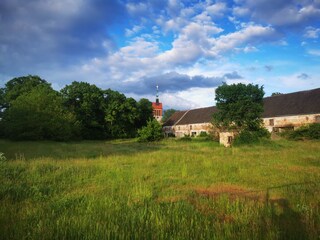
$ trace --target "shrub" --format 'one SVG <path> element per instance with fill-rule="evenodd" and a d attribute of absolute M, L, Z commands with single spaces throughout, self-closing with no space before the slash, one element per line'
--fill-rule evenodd
<path fill-rule="evenodd" d="M 0 162 L 5 162 L 7 160 L 4 154 L 5 153 L 0 152 Z"/>
<path fill-rule="evenodd" d="M 147 121 L 147 126 L 144 127 L 139 130 L 138 131 L 138 141 L 141 142 L 148 142 L 157 141 L 161 140 L 164 136 L 162 132 L 162 127 L 160 123 L 156 120 L 154 119 Z"/>
<path fill-rule="evenodd" d="M 288 134 L 288 138 L 294 140 L 298 140 L 311 139 L 309 140 L 316 139 L 320 139 L 320 125 L 319 123 L 316 123 L 301 127 L 298 129 L 289 133 Z"/>
<path fill-rule="evenodd" d="M 185 133 L 184 137 L 179 138 L 179 141 L 192 141 L 192 139 L 190 135 L 186 135 Z"/>
<path fill-rule="evenodd" d="M 270 134 L 267 129 L 263 128 L 261 128 L 255 131 L 244 130 L 240 132 L 240 134 L 236 136 L 234 141 L 234 145 L 251 144 L 257 143 L 260 142 L 261 139 L 266 139 L 270 138 Z"/>
<path fill-rule="evenodd" d="M 207 132 L 203 131 L 202 130 L 198 136 L 199 137 L 208 137 L 208 136 Z"/>

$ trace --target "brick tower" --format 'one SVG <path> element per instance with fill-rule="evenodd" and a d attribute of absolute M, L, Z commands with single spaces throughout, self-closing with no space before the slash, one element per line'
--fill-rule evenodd
<path fill-rule="evenodd" d="M 157 102 L 152 102 L 153 111 L 153 115 L 156 120 L 160 122 L 162 120 L 162 116 L 163 110 L 162 103 L 159 102 L 158 85 L 155 87 L 157 88 L 156 101 Z"/>

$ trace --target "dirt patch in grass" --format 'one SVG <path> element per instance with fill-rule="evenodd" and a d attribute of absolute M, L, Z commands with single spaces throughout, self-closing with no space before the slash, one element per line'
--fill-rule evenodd
<path fill-rule="evenodd" d="M 252 200 L 263 201 L 265 198 L 265 192 L 263 191 L 249 189 L 241 186 L 230 184 L 221 184 L 213 186 L 212 186 L 208 188 L 202 188 L 200 187 L 195 189 L 195 193 L 201 196 L 213 198 L 216 198 L 222 195 L 228 195 L 231 200 L 233 200 L 237 198 L 244 198 Z"/>

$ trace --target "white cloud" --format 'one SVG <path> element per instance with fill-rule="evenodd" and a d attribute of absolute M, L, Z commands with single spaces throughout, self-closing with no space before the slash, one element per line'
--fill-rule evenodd
<path fill-rule="evenodd" d="M 217 17 L 215 16 L 219 17 L 222 17 L 224 13 L 227 9 L 226 4 L 222 2 L 218 2 L 218 3 L 211 5 L 206 8 L 206 10 L 210 16 Z"/>
<path fill-rule="evenodd" d="M 276 34 L 275 30 L 271 27 L 265 27 L 257 25 L 251 25 L 237 32 L 230 33 L 226 35 L 220 36 L 219 38 L 215 39 L 212 40 L 213 46 L 210 51 L 213 55 L 217 55 L 221 53 L 235 49 L 235 48 L 244 44 L 258 43 L 260 42 L 269 41 L 275 38 Z"/>
<path fill-rule="evenodd" d="M 320 56 L 320 50 L 318 49 L 311 49 L 307 51 L 308 53 L 308 54 L 316 56 Z"/>
<path fill-rule="evenodd" d="M 248 8 L 240 7 L 234 7 L 233 10 L 232 9 L 234 15 L 242 17 L 247 15 L 251 12 L 250 11 Z"/>
<path fill-rule="evenodd" d="M 315 39 L 319 37 L 320 32 L 320 28 L 317 28 L 311 27 L 310 26 L 306 28 L 305 31 L 304 37 L 306 38 L 310 38 Z"/>
<path fill-rule="evenodd" d="M 145 3 L 139 2 L 141 3 L 127 3 L 126 6 L 128 12 L 132 15 L 137 15 L 139 16 L 144 14 L 144 13 L 148 11 L 148 5 Z"/>
<path fill-rule="evenodd" d="M 143 28 L 144 27 L 136 25 L 131 28 L 133 29 L 125 29 L 125 35 L 126 37 L 130 37 L 140 32 Z"/>
<path fill-rule="evenodd" d="M 314 1 L 304 0 L 306 1 L 291 0 L 293 1 L 283 0 L 272 0 L 266 1 L 246 0 L 236 2 L 238 5 L 234 7 L 233 12 L 236 15 L 241 16 L 250 12 L 251 17 L 256 20 L 265 22 L 274 26 L 284 26 L 299 27 L 317 20 L 320 20 L 320 5 Z"/>

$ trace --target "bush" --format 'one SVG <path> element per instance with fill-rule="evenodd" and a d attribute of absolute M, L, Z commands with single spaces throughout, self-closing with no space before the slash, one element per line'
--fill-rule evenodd
<path fill-rule="evenodd" d="M 5 153 L 0 152 L 0 162 L 3 162 L 7 160 L 4 154 Z"/>
<path fill-rule="evenodd" d="M 179 141 L 192 141 L 192 137 L 191 139 L 190 135 L 184 135 L 184 137 L 179 138 Z"/>
<path fill-rule="evenodd" d="M 164 136 L 162 132 L 162 128 L 161 124 L 156 120 L 154 119 L 147 121 L 147 126 L 143 127 L 142 129 L 138 130 L 138 141 L 141 142 L 148 142 L 157 141 L 161 140 Z"/>
<path fill-rule="evenodd" d="M 316 123 L 301 127 L 298 129 L 289 133 L 288 134 L 288 138 L 294 140 L 301 140 L 308 139 L 312 140 L 316 139 L 320 139 L 320 125 L 319 123 Z"/>
<path fill-rule="evenodd" d="M 234 144 L 235 145 L 252 144 L 260 142 L 261 139 L 266 139 L 270 138 L 270 134 L 267 129 L 263 128 L 261 128 L 255 131 L 244 130 L 240 132 L 240 134 L 235 137 Z"/>
<path fill-rule="evenodd" d="M 202 130 L 198 136 L 199 137 L 208 137 L 208 136 L 207 132 L 203 131 Z"/>

